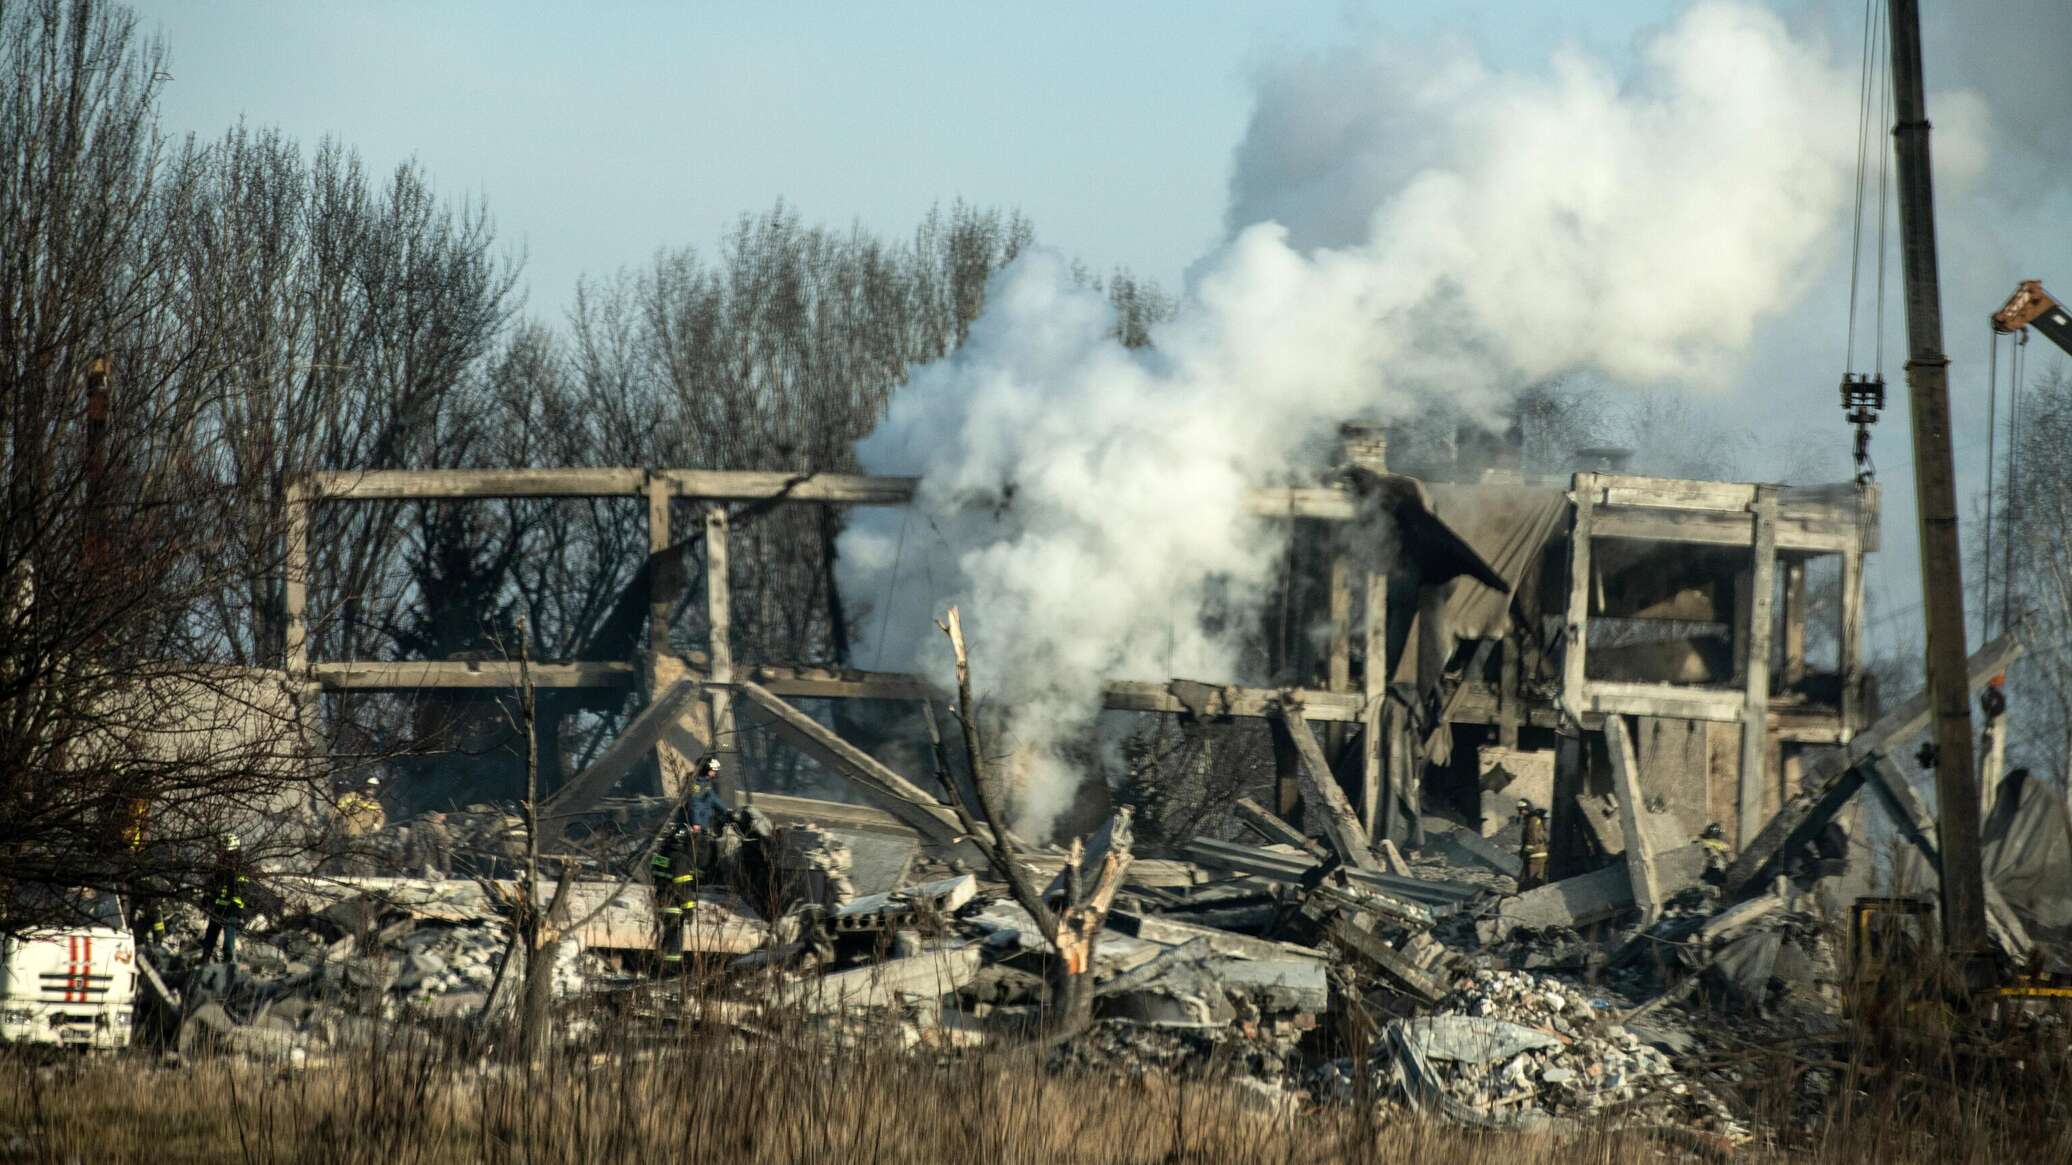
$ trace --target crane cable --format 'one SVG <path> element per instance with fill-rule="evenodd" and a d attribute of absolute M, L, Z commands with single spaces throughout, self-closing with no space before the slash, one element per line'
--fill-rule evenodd
<path fill-rule="evenodd" d="M 1887 220 L 1890 201 L 1888 194 L 1888 177 L 1893 152 L 1888 143 L 1881 147 L 1879 158 L 1876 293 L 1874 321 L 1874 374 L 1879 383 L 1883 381 L 1884 321 L 1887 284 Z M 1886 124 L 1896 123 L 1890 69 L 1879 69 L 1881 94 L 1879 103 Z M 1876 11 L 1882 16 L 1884 6 L 1876 6 Z"/>
<path fill-rule="evenodd" d="M 2007 497 L 2004 521 L 2008 529 L 2003 544 L 2001 619 L 2003 627 L 2014 621 L 2013 596 L 2016 533 L 2021 517 L 2019 474 L 2019 442 L 2021 407 L 2021 392 L 2025 377 L 2027 330 L 2016 334 L 2010 353 L 2010 375 L 2007 468 Z"/>
<path fill-rule="evenodd" d="M 1890 70 L 1882 67 L 1879 49 L 1884 40 L 1883 7 L 1874 0 L 1866 0 L 1858 98 L 1858 134 L 1852 225 L 1849 303 L 1845 345 L 1845 366 L 1841 378 L 1841 401 L 1847 421 L 1854 426 L 1853 455 L 1858 483 L 1868 483 L 1876 476 L 1869 450 L 1870 426 L 1875 423 L 1885 404 L 1883 369 L 1884 319 L 1886 294 L 1889 146 L 1879 145 L 1876 186 L 1877 208 L 1874 308 L 1872 325 L 1873 373 L 1856 373 L 1855 348 L 1862 292 L 1865 203 L 1870 190 L 1870 155 L 1877 116 L 1890 120 L 1892 96 Z"/>
<path fill-rule="evenodd" d="M 1980 608 L 1982 628 L 1988 636 L 1992 634 L 1992 618 L 1993 546 L 1996 472 L 1997 404 L 1997 361 L 1999 345 L 1999 331 L 1989 323 L 1988 393 L 1987 478 L 1984 508 L 1984 545 Z M 2003 607 L 2001 624 L 2004 630 L 2005 612 Z"/>
<path fill-rule="evenodd" d="M 1848 318 L 1845 347 L 1845 375 L 1854 371 L 1854 347 L 1858 314 L 1864 208 L 1868 169 L 1869 125 L 1873 84 L 1873 53 L 1877 24 L 1875 0 L 1866 0 L 1863 57 L 1860 73 L 1858 103 L 1858 136 L 1856 156 Z"/>

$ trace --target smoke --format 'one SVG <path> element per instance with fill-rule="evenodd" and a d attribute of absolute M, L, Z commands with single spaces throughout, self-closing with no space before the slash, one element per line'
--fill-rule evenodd
<path fill-rule="evenodd" d="M 931 622 L 950 603 L 963 607 L 980 693 L 1008 706 L 1010 742 L 1028 762 L 1019 796 L 1021 824 L 1040 832 L 1067 803 L 1077 782 L 1060 749 L 1092 727 L 1108 678 L 1237 679 L 1244 614 L 1264 598 L 1285 532 L 1246 514 L 1247 491 L 1288 478 L 1346 417 L 1398 420 L 1437 406 L 1489 419 L 1522 387 L 1583 369 L 1620 382 L 1706 387 L 1725 384 L 1758 321 L 1790 305 L 1825 257 L 1853 193 L 1855 72 L 1757 7 L 1703 2 L 1644 42 L 1630 78 L 1573 51 L 1556 52 L 1544 73 L 1500 73 L 1465 55 L 1435 59 L 1375 49 L 1297 62 L 1262 76 L 1255 115 L 1236 156 L 1229 240 L 1195 264 L 1174 318 L 1156 330 L 1152 349 L 1126 350 L 1110 338 L 1114 312 L 1054 254 L 1032 252 L 996 277 L 984 315 L 956 355 L 915 371 L 858 455 L 866 471 L 921 476 L 915 507 L 861 514 L 841 543 L 845 590 L 876 605 L 861 658 L 878 666 L 945 675 L 949 650 Z"/>

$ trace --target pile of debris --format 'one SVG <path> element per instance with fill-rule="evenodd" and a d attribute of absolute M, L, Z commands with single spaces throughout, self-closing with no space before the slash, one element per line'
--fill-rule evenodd
<path fill-rule="evenodd" d="M 1277 1108 L 1381 1101 L 1479 1127 L 1573 1127 L 1587 1122 L 1675 1128 L 1722 1145 L 1758 1136 L 1753 1109 L 1720 1064 L 1726 1038 L 1788 1021 L 1799 1034 L 1838 1027 L 1843 1006 L 1833 870 L 1775 878 L 1761 892 L 1726 893 L 1720 864 L 1703 845 L 1642 846 L 1599 869 L 1519 892 L 1517 858 L 1469 829 L 1429 816 L 1412 861 L 1388 843 L 1355 852 L 1328 834 L 1315 839 L 1251 804 L 1274 844 L 1195 838 L 1171 856 L 1130 858 L 1126 813 L 1093 839 L 1081 876 L 1067 877 L 1063 851 L 1019 849 L 1027 883 L 1045 885 L 1042 920 L 996 864 L 834 806 L 816 822 L 809 801 L 788 798 L 784 825 L 755 812 L 724 818 L 676 949 L 665 949 L 644 860 L 669 805 L 617 806 L 624 852 L 538 884 L 559 930 L 553 994 L 673 1039 L 694 1023 L 730 1026 L 743 1047 L 799 1020 L 848 1036 L 895 1032 L 897 1045 L 946 1055 L 1026 1040 L 1044 1030 L 1067 941 L 1086 943 L 1090 1023 L 1069 1038 L 1047 1040 L 1057 1070 L 1222 1078 Z M 478 1019 L 509 1003 L 513 881 L 481 877 L 274 877 L 267 916 L 250 920 L 237 969 L 195 964 L 200 914 L 177 917 L 157 961 L 180 1016 L 172 1043 L 188 1056 L 212 1049 L 301 1064 L 404 1023 L 437 1038 L 480 1037 Z M 1094 914 L 1073 916 L 1066 894 L 1085 892 L 1096 868 L 1116 875 Z M 597 1029 L 568 1012 L 555 1038 L 580 1042 Z M 1085 936 L 1058 930 L 1070 916 L 1095 920 Z"/>
<path fill-rule="evenodd" d="M 1573 984 L 1527 974 L 1482 969 L 1469 974 L 1431 1013 L 1389 1023 L 1380 1047 L 1366 1062 L 1369 1089 L 1465 1123 L 1493 1127 L 1524 1127 L 1615 1112 L 1627 1121 L 1688 1126 L 1732 1140 L 1746 1140 L 1750 1133 L 1711 1090 L 1678 1074 L 1669 1056 L 1620 1024 L 1619 1009 Z M 1352 1061 L 1340 1059 L 1320 1070 L 1317 1087 L 1324 1094 L 1351 1100 L 1357 1088 Z"/>
<path fill-rule="evenodd" d="M 491 909 L 481 887 L 472 882 L 381 879 L 324 879 L 322 893 L 313 892 L 314 879 L 288 896 L 328 902 L 322 909 L 251 918 L 237 948 L 236 965 L 199 962 L 195 957 L 204 921 L 198 909 L 173 908 L 163 940 L 147 948 L 147 988 L 175 1047 L 190 1054 L 209 1046 L 303 1063 L 310 1055 L 365 1044 L 399 1025 L 466 1024 L 484 1015 L 512 944 L 508 922 Z M 559 946 L 550 976 L 554 997 L 568 1000 L 585 995 L 616 974 L 607 961 L 576 942 Z"/>

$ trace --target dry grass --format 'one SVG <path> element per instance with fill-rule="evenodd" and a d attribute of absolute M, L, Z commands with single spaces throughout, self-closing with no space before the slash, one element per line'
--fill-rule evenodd
<path fill-rule="evenodd" d="M 287 1071 L 226 1058 L 173 1068 L 141 1054 L 85 1060 L 0 1059 L 0 1161 L 449 1163 L 766 1162 L 1417 1162 L 1609 1162 L 1717 1158 L 1720 1147 L 1663 1132 L 1600 1130 L 1576 1136 L 1479 1133 L 1435 1125 L 1389 1109 L 1274 1110 L 1231 1086 L 1158 1077 L 1129 1080 L 1045 1072 L 1033 1051 L 957 1056 L 900 1053 L 890 1032 L 846 1041 L 794 1030 L 745 1049 L 718 1035 L 690 1035 L 658 1047 L 620 1046 L 523 1067 L 462 1057 L 449 1045 L 407 1035 L 328 1064 Z M 2040 1162 L 2072 1160 L 2064 1107 L 2072 1087 L 2061 1027 L 1990 1040 L 1894 1041 L 1890 1030 L 1867 1034 L 1838 1059 L 1832 1044 L 1751 1049 L 1742 1063 L 1750 1106 L 1779 1120 L 1801 1109 L 1807 1071 L 1830 1072 L 1839 1100 L 1782 1146 L 1744 1148 L 1736 1156 L 1752 1160 Z"/>
<path fill-rule="evenodd" d="M 800 1056 L 742 1055 L 691 1047 L 656 1058 L 524 1071 L 423 1071 L 407 1052 L 379 1062 L 285 1074 L 223 1060 L 187 1071 L 104 1061 L 41 1074 L 12 1067 L 0 1085 L 0 1128 L 25 1137 L 20 1159 L 110 1162 L 461 1162 L 596 1163 L 621 1161 L 750 1162 L 1419 1162 L 1434 1165 L 1502 1158 L 1526 1163 L 1631 1159 L 1605 1137 L 1582 1144 L 1541 1137 L 1484 1138 L 1410 1121 L 1365 1130 L 1357 1120 L 1269 1113 L 1220 1087 L 1197 1084 L 1131 1084 L 1047 1075 L 1026 1062 L 966 1062 L 945 1071 L 866 1052 L 833 1063 Z"/>

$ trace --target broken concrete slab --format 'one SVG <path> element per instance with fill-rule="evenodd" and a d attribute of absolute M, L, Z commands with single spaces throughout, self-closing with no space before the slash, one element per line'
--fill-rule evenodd
<path fill-rule="evenodd" d="M 1095 989 L 1097 1014 L 1110 1018 L 1122 1018 L 1159 1027 L 1199 1029 L 1225 1026 L 1236 1016 L 1227 996 L 1207 965 L 1213 956 L 1204 940 L 1197 939 L 1178 947 L 1166 949 L 1099 984 Z"/>
<path fill-rule="evenodd" d="M 1635 907 L 1630 879 L 1622 861 L 1593 872 L 1558 881 L 1498 902 L 1492 914 L 1477 921 L 1477 931 L 1484 942 L 1494 942 L 1515 929 L 1578 928 L 1604 922 Z M 1664 885 L 1688 885 L 1701 878 L 1705 867 L 1705 851 L 1693 843 L 1656 856 L 1657 873 Z"/>
<path fill-rule="evenodd" d="M 855 898 L 832 911 L 829 916 L 830 926 L 838 932 L 883 930 L 918 914 L 946 917 L 973 900 L 977 894 L 977 878 L 967 874 L 883 893 Z"/>
<path fill-rule="evenodd" d="M 1398 990 L 1426 1005 L 1436 1004 L 1444 994 L 1440 986 L 1415 963 L 1401 954 L 1353 917 L 1342 914 L 1333 919 L 1325 930 L 1325 937 L 1347 955 L 1379 972 Z"/>
<path fill-rule="evenodd" d="M 1701 945 L 1732 937 L 1747 927 L 1783 909 L 1787 903 L 1782 896 L 1773 892 L 1757 896 L 1723 910 L 1704 923 L 1695 934 Z"/>
<path fill-rule="evenodd" d="M 906 877 L 918 852 L 919 844 L 916 838 L 884 834 L 876 831 L 823 827 L 848 845 L 851 854 L 850 881 L 857 895 L 884 893 L 896 888 Z"/>
<path fill-rule="evenodd" d="M 1227 995 L 1208 971 L 1197 969 L 1187 976 L 1177 975 L 1139 989 L 1111 994 L 1095 1001 L 1095 1014 L 1103 1018 L 1122 1019 L 1153 1027 L 1197 1030 L 1218 1029 L 1228 1025 L 1237 1017 Z"/>
<path fill-rule="evenodd" d="M 1561 1039 L 1552 1034 L 1496 1018 L 1459 1015 L 1437 1015 L 1395 1021 L 1389 1026 L 1427 1058 L 1476 1065 L 1497 1063 L 1509 1060 L 1522 1053 L 1559 1046 Z"/>
<path fill-rule="evenodd" d="M 932 1002 L 971 983 L 982 962 L 982 947 L 974 945 L 931 951 L 786 984 L 773 997 L 778 1004 L 801 1007 L 814 1014 L 829 1014 L 849 1008 L 886 1007 L 915 1002 Z"/>
<path fill-rule="evenodd" d="M 854 857 L 847 840 L 832 831 L 807 824 L 778 827 L 769 854 L 770 864 L 774 867 L 780 898 L 787 909 L 802 902 L 826 907 L 839 906 L 859 893 L 851 879 Z"/>
<path fill-rule="evenodd" d="M 1369 914 L 1385 919 L 1395 925 L 1420 929 L 1428 928 L 1433 924 L 1434 914 L 1429 908 L 1353 883 L 1348 878 L 1344 884 L 1335 884 L 1328 878 L 1309 892 L 1304 905 L 1305 912 L 1318 919 L 1331 909 Z"/>
<path fill-rule="evenodd" d="M 1522 799 L 1539 808 L 1553 811 L 1556 754 L 1550 749 L 1529 750 L 1487 745 L 1477 751 L 1482 810 L 1479 834 L 1486 838 L 1500 831 L 1516 814 L 1516 803 Z"/>
<path fill-rule="evenodd" d="M 1197 938 L 1175 947 L 1153 949 L 1147 958 L 1135 960 L 1133 964 L 1098 983 L 1094 989 L 1096 997 L 1110 993 L 1137 989 L 1178 968 L 1203 965 L 1213 954 L 1205 938 Z"/>
<path fill-rule="evenodd" d="M 1313 1014 L 1323 1013 L 1329 1006 L 1329 987 L 1326 967 L 1322 962 L 1305 959 L 1284 959 L 1262 960 L 1218 958 L 1208 963 L 1208 971 L 1225 990 L 1250 996 L 1265 1011 L 1271 1013 L 1305 1012 Z"/>
<path fill-rule="evenodd" d="M 1182 848 L 1185 856 L 1201 865 L 1298 886 L 1317 871 L 1317 864 L 1301 856 L 1215 839 L 1198 837 L 1189 840 Z M 1393 875 L 1374 869 L 1346 869 L 1347 876 L 1356 883 L 1424 905 L 1436 915 L 1450 914 L 1483 892 L 1481 888 L 1472 884 Z"/>
<path fill-rule="evenodd" d="M 1424 823 L 1427 848 L 1434 850 L 1451 862 L 1461 864 L 1480 865 L 1514 878 L 1520 874 L 1522 865 L 1516 852 L 1503 849 L 1476 833 L 1436 818 L 1426 817 Z"/>
<path fill-rule="evenodd" d="M 1200 939 L 1215 955 L 1267 961 L 1286 959 L 1322 962 L 1328 959 L 1324 952 L 1312 948 L 1232 933 L 1157 916 L 1112 910 L 1108 918 L 1108 929 L 1122 935 L 1168 946 L 1178 946 Z"/>

